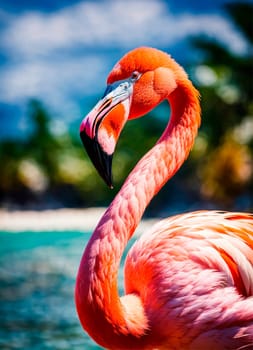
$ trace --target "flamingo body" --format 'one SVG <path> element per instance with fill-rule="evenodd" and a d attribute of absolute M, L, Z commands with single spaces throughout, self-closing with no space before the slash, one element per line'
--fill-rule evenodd
<path fill-rule="evenodd" d="M 158 327 L 156 331 L 160 338 L 170 339 L 170 345 L 172 349 L 238 349 L 243 342 L 252 347 L 253 325 L 253 289 L 253 269 L 252 238 L 246 233 L 253 230 L 252 216 L 240 215 L 240 222 L 236 213 L 226 213 L 211 211 L 202 211 L 175 216 L 161 221 L 150 230 L 142 235 L 129 252 L 125 266 L 125 280 L 126 294 L 137 293 L 143 302 L 144 308 L 152 310 L 149 316 L 150 322 Z"/>
<path fill-rule="evenodd" d="M 82 326 L 96 342 L 107 349 L 162 350 L 226 350 L 253 349 L 253 218 L 251 214 L 202 211 L 175 216 L 162 221 L 141 236 L 128 253 L 125 265 L 125 296 L 118 296 L 117 277 L 120 260 L 127 242 L 134 232 L 148 203 L 160 189 L 177 171 L 189 154 L 200 123 L 200 110 L 198 94 L 182 68 L 164 52 L 151 48 L 138 48 L 128 53 L 117 63 L 108 77 L 108 87 L 105 95 L 83 121 L 80 128 L 81 138 L 95 166 L 108 185 L 112 187 L 111 170 L 112 156 L 121 131 L 127 120 L 142 116 L 166 98 L 170 104 L 172 112 L 169 123 L 159 141 L 139 162 L 133 170 L 98 224 L 83 254 L 77 277 L 75 296 L 77 310 Z"/>

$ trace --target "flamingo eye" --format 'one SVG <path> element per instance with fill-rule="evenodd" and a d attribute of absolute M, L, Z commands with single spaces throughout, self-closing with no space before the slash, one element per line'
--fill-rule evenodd
<path fill-rule="evenodd" d="M 141 75 L 142 74 L 137 71 L 134 71 L 131 76 L 130 80 L 133 82 L 137 81 L 140 77 Z"/>

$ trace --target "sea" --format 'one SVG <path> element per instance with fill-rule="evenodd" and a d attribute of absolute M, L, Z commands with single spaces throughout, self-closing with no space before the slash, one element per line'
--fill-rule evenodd
<path fill-rule="evenodd" d="M 74 300 L 74 290 L 76 274 L 82 254 L 91 234 L 87 232 L 29 232 L 16 233 L 6 232 L 0 232 L 0 350 L 7 350 L 18 349 L 27 350 L 88 349 L 94 350 L 103 349 L 92 341 L 90 337 L 85 333 L 80 325 L 76 312 Z M 123 293 L 123 258 L 119 273 L 119 294 Z M 128 247 L 132 244 L 133 239 Z"/>

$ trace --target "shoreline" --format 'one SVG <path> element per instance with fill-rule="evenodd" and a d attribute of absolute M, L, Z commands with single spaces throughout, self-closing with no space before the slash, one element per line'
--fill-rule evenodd
<path fill-rule="evenodd" d="M 15 211 L 11 211 L 0 209 L 0 231 L 3 231 L 13 233 L 28 231 L 38 232 L 42 231 L 80 231 L 89 232 L 93 231 L 100 218 L 101 218 L 106 209 L 107 208 L 97 207 L 99 208 L 75 209 L 57 209 L 53 210 L 31 211 L 32 210 L 24 211 L 17 210 Z M 157 221 L 156 219 L 146 219 L 141 221 L 141 222 L 137 228 L 136 233 L 144 231 Z"/>

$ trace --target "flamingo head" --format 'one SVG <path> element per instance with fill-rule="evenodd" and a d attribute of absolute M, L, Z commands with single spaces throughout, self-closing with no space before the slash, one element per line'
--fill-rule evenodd
<path fill-rule="evenodd" d="M 157 49 L 145 47 L 141 47 L 133 50 L 128 53 L 117 63 L 109 74 L 107 80 L 107 87 L 102 98 L 88 114 L 83 120 L 80 127 L 80 135 L 87 152 L 99 174 L 111 188 L 112 186 L 112 177 L 111 170 L 113 154 L 120 134 L 127 120 L 142 116 L 150 111 L 163 100 L 169 96 L 177 87 L 177 79 L 178 73 L 185 74 L 181 67 L 167 54 Z"/>

